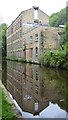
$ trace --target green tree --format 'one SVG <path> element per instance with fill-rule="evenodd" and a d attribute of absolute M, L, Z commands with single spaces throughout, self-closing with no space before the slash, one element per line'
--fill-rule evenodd
<path fill-rule="evenodd" d="M 62 25 L 64 25 L 66 21 L 66 8 L 62 9 L 60 12 L 54 13 L 49 17 L 50 26 L 54 26 L 57 27 L 61 24 Z"/>
<path fill-rule="evenodd" d="M 0 61 L 2 58 L 2 26 L 0 24 Z"/>
<path fill-rule="evenodd" d="M 66 22 L 63 34 L 61 36 L 61 43 L 60 44 L 62 45 L 67 44 L 68 46 L 68 22 Z"/>
<path fill-rule="evenodd" d="M 2 51 L 2 60 L 6 55 L 7 51 L 6 46 L 6 35 L 7 25 L 8 24 L 4 23 L 0 25 L 0 51 Z"/>

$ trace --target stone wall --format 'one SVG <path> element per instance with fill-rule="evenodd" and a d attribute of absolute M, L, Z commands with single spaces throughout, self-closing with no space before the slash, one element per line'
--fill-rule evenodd
<path fill-rule="evenodd" d="M 58 33 L 58 28 L 52 27 L 46 27 L 48 28 L 44 28 L 43 33 L 43 37 L 44 45 L 44 49 L 47 49 L 54 50 L 58 49 L 60 40 L 60 37 Z"/>

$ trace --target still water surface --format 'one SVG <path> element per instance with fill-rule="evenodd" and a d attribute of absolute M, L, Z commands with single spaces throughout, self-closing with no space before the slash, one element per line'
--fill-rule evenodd
<path fill-rule="evenodd" d="M 68 82 L 67 80 L 68 76 L 68 72 L 64 70 L 59 70 L 53 69 L 42 67 L 38 65 L 23 64 L 15 62 L 7 62 L 7 74 L 4 68 L 3 73 L 3 81 L 6 87 L 18 104 L 22 110 L 23 116 L 28 117 L 39 116 L 43 118 L 65 118 L 67 116 L 68 106 L 68 98 L 67 100 L 68 92 Z M 4 75 L 5 73 L 5 77 Z"/>

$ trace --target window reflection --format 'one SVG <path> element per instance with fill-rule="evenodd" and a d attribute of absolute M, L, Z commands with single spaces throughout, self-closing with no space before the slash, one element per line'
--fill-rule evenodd
<path fill-rule="evenodd" d="M 36 56 L 37 58 L 38 55 L 38 47 L 35 48 Z"/>
<path fill-rule="evenodd" d="M 38 71 L 36 71 L 36 80 L 38 80 Z"/>

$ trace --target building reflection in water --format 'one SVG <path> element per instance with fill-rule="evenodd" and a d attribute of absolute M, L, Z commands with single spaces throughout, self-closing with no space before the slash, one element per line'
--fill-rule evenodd
<path fill-rule="evenodd" d="M 27 112 L 29 112 L 35 115 L 37 114 L 47 107 L 49 103 L 49 101 L 52 101 L 54 103 L 58 103 L 61 108 L 66 109 L 66 99 L 65 101 L 66 97 L 66 93 L 65 89 L 66 87 L 66 83 L 65 79 L 67 78 L 62 77 L 65 75 L 64 72 L 62 76 L 61 77 L 61 73 L 57 71 L 50 69 L 46 69 L 43 67 L 42 69 L 40 66 L 36 65 L 22 64 L 14 62 L 7 62 L 7 87 L 8 91 L 12 94 L 13 97 L 17 102 L 21 108 L 23 110 Z"/>

